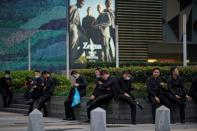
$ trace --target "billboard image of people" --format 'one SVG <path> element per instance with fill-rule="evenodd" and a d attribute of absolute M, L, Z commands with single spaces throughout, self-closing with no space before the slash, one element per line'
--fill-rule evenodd
<path fill-rule="evenodd" d="M 70 60 L 70 64 L 71 68 L 76 68 L 88 62 L 96 62 L 100 61 L 105 62 L 111 62 L 115 61 L 115 0 L 70 0 L 69 15 L 69 32 Z"/>

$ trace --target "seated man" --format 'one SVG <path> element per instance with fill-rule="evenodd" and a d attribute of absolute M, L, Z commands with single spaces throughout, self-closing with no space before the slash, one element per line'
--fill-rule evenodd
<path fill-rule="evenodd" d="M 118 86 L 118 82 L 117 78 L 113 77 L 111 77 L 108 71 L 104 70 L 103 69 L 100 73 L 102 80 L 98 79 L 96 85 L 97 90 L 93 90 L 95 91 L 93 94 L 94 97 L 90 98 L 92 99 L 91 104 L 90 102 L 87 108 L 87 115 L 90 120 L 90 112 L 94 109 L 98 107 L 100 107 L 105 104 L 111 101 L 113 97 L 116 97 L 117 95 Z"/>
<path fill-rule="evenodd" d="M 98 82 L 102 80 L 100 79 L 102 79 L 100 75 L 101 69 L 99 68 L 98 67 L 95 71 L 95 78 L 96 76 L 95 81 L 95 86 L 93 90 L 92 95 L 90 97 L 89 101 L 87 103 L 88 106 L 91 102 L 92 101 L 101 94 L 101 90 L 102 91 L 99 87 L 99 83 Z"/>
<path fill-rule="evenodd" d="M 165 87 L 164 89 L 164 84 L 161 79 L 160 76 L 160 69 L 158 68 L 154 68 L 152 71 L 152 76 L 149 77 L 146 82 L 148 94 L 149 101 L 151 102 L 152 108 L 152 115 L 153 123 L 155 123 L 155 115 L 156 109 L 162 105 L 164 105 L 171 109 L 172 105 L 166 94 Z"/>
<path fill-rule="evenodd" d="M 43 86 L 44 85 L 42 90 L 41 91 L 41 92 L 38 103 L 38 110 L 42 111 L 40 110 L 43 109 L 43 116 L 45 117 L 49 116 L 48 115 L 47 109 L 45 103 L 50 100 L 51 97 L 55 88 L 56 84 L 55 80 L 51 77 L 51 73 L 47 71 L 45 71 L 41 74 L 43 74 L 43 80 L 44 78 L 43 82 L 44 80 L 43 84 L 44 82 Z"/>
<path fill-rule="evenodd" d="M 30 94 L 32 87 L 33 81 L 31 77 L 26 77 L 25 80 L 25 86 L 24 84 L 25 91 L 24 96 L 25 102 L 30 100 L 31 98 L 31 94 Z"/>
<path fill-rule="evenodd" d="M 64 103 L 65 109 L 65 119 L 63 120 L 75 120 L 74 107 L 71 106 L 73 101 L 73 97 L 74 93 L 76 87 L 79 92 L 81 98 L 82 97 L 86 96 L 86 92 L 87 82 L 85 78 L 86 77 L 81 76 L 77 71 L 73 71 L 72 70 L 71 75 L 75 80 L 75 82 L 69 93 L 69 94 Z"/>
<path fill-rule="evenodd" d="M 186 105 L 186 101 L 191 99 L 190 96 L 188 96 L 186 89 L 184 85 L 184 81 L 183 81 L 179 72 L 179 69 L 176 67 L 172 67 L 170 70 L 170 77 L 168 79 L 168 97 L 170 98 L 171 102 L 172 102 L 173 106 L 172 110 L 176 109 L 176 106 L 173 105 L 175 105 L 177 105 L 179 109 L 180 117 L 180 121 L 181 123 L 185 123 L 185 113 Z M 172 112 L 171 114 L 173 114 Z"/>
<path fill-rule="evenodd" d="M 25 97 L 27 101 L 26 104 L 30 105 L 29 106 L 29 110 L 27 114 L 25 115 L 29 115 L 29 112 L 30 114 L 32 110 L 33 112 L 33 105 L 35 101 L 39 98 L 41 93 L 44 86 L 44 82 L 42 77 L 41 76 L 40 71 L 36 70 L 34 73 L 35 76 L 33 80 L 30 77 L 30 79 L 26 81 L 25 86 L 27 88 L 27 92 L 25 93 Z"/>
<path fill-rule="evenodd" d="M 122 76 L 119 80 L 120 89 L 119 96 L 119 100 L 125 102 L 130 105 L 131 113 L 132 124 L 136 124 L 136 106 L 137 104 L 139 108 L 142 109 L 142 106 L 139 104 L 140 103 L 135 101 L 135 97 L 131 94 L 131 91 L 135 89 L 133 88 L 132 84 L 131 73 L 128 71 L 124 71 Z"/>

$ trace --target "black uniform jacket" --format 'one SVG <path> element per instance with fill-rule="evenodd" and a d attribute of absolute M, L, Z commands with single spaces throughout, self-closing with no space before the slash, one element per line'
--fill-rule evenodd
<path fill-rule="evenodd" d="M 42 94 L 46 96 L 51 96 L 52 95 L 56 85 L 55 84 L 54 79 L 51 77 L 47 77 L 49 78 L 44 79 L 44 86 L 43 93 Z"/>
<path fill-rule="evenodd" d="M 177 95 L 178 95 L 183 98 L 185 98 L 186 94 L 186 89 L 184 88 L 183 81 L 180 77 L 181 76 L 177 77 L 176 79 L 172 77 L 171 76 L 168 80 L 168 89 L 170 94 L 174 96 Z"/>
<path fill-rule="evenodd" d="M 76 83 L 80 84 L 79 85 L 77 88 L 79 92 L 81 97 L 86 96 L 86 92 L 87 82 L 85 77 L 80 75 L 76 80 Z"/>
<path fill-rule="evenodd" d="M 115 98 L 118 98 L 118 95 L 120 90 L 118 80 L 116 77 L 109 76 L 107 80 L 103 80 L 102 83 L 103 81 L 102 88 L 106 91 L 103 93 L 113 94 Z"/>
<path fill-rule="evenodd" d="M 130 94 L 131 91 L 135 89 L 133 87 L 132 84 L 133 80 L 132 79 L 126 80 L 122 77 L 120 78 L 119 79 L 120 93 L 125 93 Z"/>
<path fill-rule="evenodd" d="M 146 82 L 148 94 L 149 97 L 156 97 L 154 96 L 158 97 L 165 94 L 165 90 L 161 85 L 160 83 L 162 83 L 162 81 L 160 77 L 156 78 L 152 77 L 149 77 Z"/>
<path fill-rule="evenodd" d="M 10 90 L 11 84 L 11 78 L 9 77 L 5 78 L 7 77 L 2 77 L 0 80 L 0 88 L 1 92 L 3 90 Z"/>

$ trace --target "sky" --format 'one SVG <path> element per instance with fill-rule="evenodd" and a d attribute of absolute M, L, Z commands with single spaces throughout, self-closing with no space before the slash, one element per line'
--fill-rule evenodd
<path fill-rule="evenodd" d="M 98 17 L 97 6 L 99 4 L 100 4 L 104 7 L 102 8 L 105 9 L 105 0 L 85 0 L 84 5 L 80 10 L 79 8 L 80 18 L 82 23 L 82 19 L 87 15 L 87 7 L 90 7 L 88 6 L 92 7 L 93 15 L 96 19 Z M 72 5 L 76 4 L 76 1 L 78 0 L 70 0 L 70 5 Z M 115 10 L 115 0 L 112 0 L 112 9 Z"/>

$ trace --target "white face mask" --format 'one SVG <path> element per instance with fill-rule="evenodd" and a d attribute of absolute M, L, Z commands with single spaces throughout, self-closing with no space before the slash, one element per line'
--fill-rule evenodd
<path fill-rule="evenodd" d="M 5 75 L 6 78 L 9 78 L 9 75 Z"/>
<path fill-rule="evenodd" d="M 39 78 L 41 76 L 37 75 L 36 74 L 35 78 Z"/>
<path fill-rule="evenodd" d="M 132 78 L 129 77 L 127 77 L 123 79 L 127 80 L 130 80 Z"/>
<path fill-rule="evenodd" d="M 100 75 L 96 75 L 96 78 L 100 78 L 101 76 Z"/>
<path fill-rule="evenodd" d="M 76 79 L 80 78 L 79 77 L 79 74 L 72 76 Z"/>

